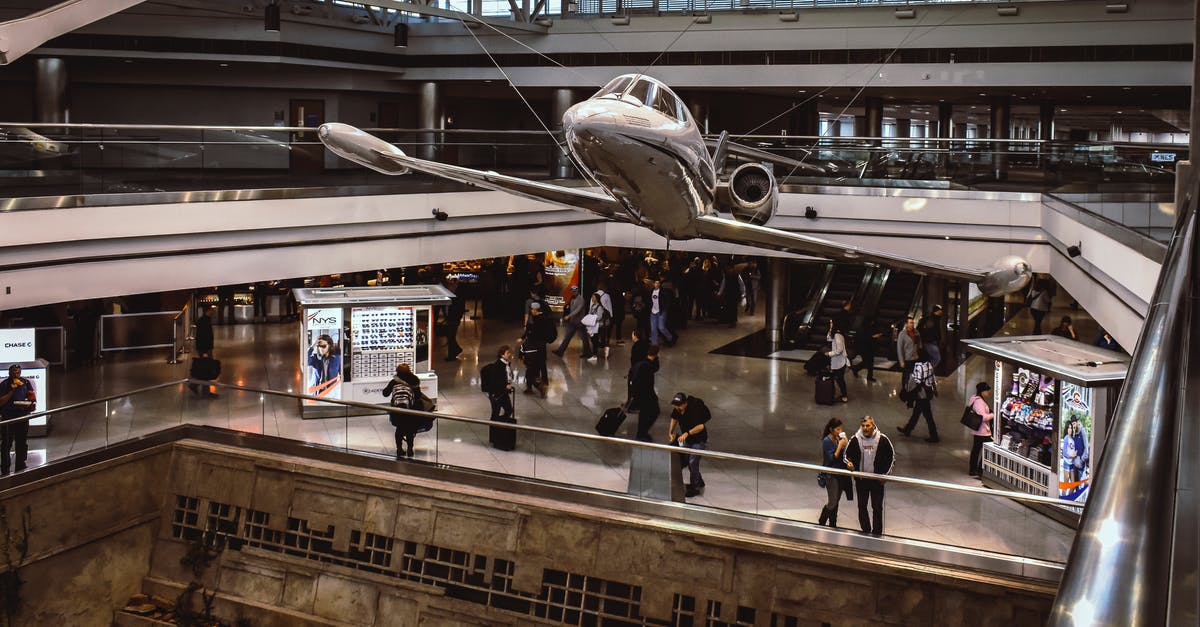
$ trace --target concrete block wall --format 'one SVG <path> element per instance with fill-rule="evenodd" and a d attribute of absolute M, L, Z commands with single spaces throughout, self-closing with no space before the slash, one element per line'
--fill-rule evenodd
<path fill-rule="evenodd" d="M 220 592 L 218 606 L 227 620 L 247 619 L 256 624 L 315 624 L 397 625 L 438 624 L 580 624 L 607 619 L 621 625 L 668 624 L 711 618 L 724 625 L 768 625 L 794 619 L 801 625 L 1003 625 L 1044 623 L 1055 590 L 1043 583 L 848 552 L 843 548 L 632 516 L 610 511 L 353 468 L 298 463 L 296 459 L 198 443 L 178 444 L 147 585 L 157 590 L 181 589 L 190 578 L 178 559 L 205 528 L 229 528 L 227 547 L 205 575 L 205 583 Z M 184 510 L 199 513 L 189 524 Z"/>

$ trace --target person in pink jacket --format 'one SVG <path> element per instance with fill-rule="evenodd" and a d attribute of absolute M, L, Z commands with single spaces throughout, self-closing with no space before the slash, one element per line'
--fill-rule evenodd
<path fill-rule="evenodd" d="M 969 431 L 973 437 L 969 460 L 969 474 L 974 477 L 980 477 L 982 473 L 982 448 L 984 443 L 992 440 L 992 430 L 993 414 L 991 408 L 992 391 L 989 384 L 981 381 L 976 386 L 976 394 L 968 401 L 975 412 L 983 418 L 978 429 Z"/>

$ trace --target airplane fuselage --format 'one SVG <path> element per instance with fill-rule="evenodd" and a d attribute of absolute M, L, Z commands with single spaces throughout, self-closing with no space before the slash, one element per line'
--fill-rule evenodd
<path fill-rule="evenodd" d="M 565 139 L 574 162 L 619 201 L 633 220 L 671 239 L 688 239 L 698 236 L 694 224 L 696 216 L 714 214 L 716 178 L 712 161 L 699 130 L 681 101 L 666 86 L 651 78 L 637 75 L 626 75 L 617 78 L 593 97 L 572 107 L 564 114 L 563 123 Z"/>

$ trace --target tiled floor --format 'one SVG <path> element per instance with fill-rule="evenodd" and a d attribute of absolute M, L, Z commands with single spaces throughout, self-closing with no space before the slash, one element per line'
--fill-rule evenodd
<path fill-rule="evenodd" d="M 980 379 L 985 363 L 977 357 L 939 383 L 942 393 L 934 405 L 943 439 L 939 445 L 897 435 L 894 428 L 907 418 L 907 409 L 896 398 L 899 373 L 877 370 L 878 383 L 850 379 L 850 403 L 828 407 L 813 403 L 813 382 L 799 361 L 710 354 L 712 350 L 763 327 L 761 317 L 743 318 L 736 328 L 694 322 L 676 346 L 664 349 L 657 387 L 665 412 L 654 429 L 664 441 L 668 424 L 666 400 L 678 390 L 703 398 L 712 409 L 710 448 L 753 456 L 820 463 L 819 431 L 831 415 L 855 425 L 863 414 L 873 415 L 897 448 L 896 474 L 978 487 L 966 473 L 969 438 L 956 421 L 966 392 Z M 78 409 L 56 417 L 48 438 L 32 440 L 34 464 L 187 421 L 256 432 L 388 455 L 394 454 L 393 431 L 384 415 L 301 420 L 297 400 L 226 390 L 215 400 L 197 399 L 178 386 Z M 889 535 L 979 548 L 1061 562 L 1067 557 L 1074 531 L 1020 505 L 1002 498 L 894 485 L 887 487 L 885 529 Z M 624 446 L 551 435 L 521 433 L 517 451 L 503 452 L 489 448 L 486 426 L 439 419 L 433 431 L 418 436 L 416 458 L 622 492 L 628 482 L 629 452 Z M 629 346 L 615 345 L 608 359 L 593 364 L 579 359 L 578 340 L 564 359 L 550 356 L 551 387 L 547 399 L 517 394 L 517 417 L 522 424 L 591 433 L 601 411 L 624 400 Z M 712 459 L 703 462 L 707 490 L 694 503 L 807 521 L 816 520 L 826 495 L 809 472 Z M 281 391 L 299 390 L 296 323 L 217 326 L 216 356 L 223 360 L 222 382 Z M 95 367 L 52 373 L 52 408 L 186 377 L 187 363 L 167 364 L 165 354 L 116 355 Z M 494 321 L 467 321 L 461 327 L 459 340 L 466 350 L 458 362 L 438 362 L 440 413 L 487 419 L 490 405 L 478 389 L 478 371 L 502 343 L 512 343 L 519 334 L 515 326 Z M 856 528 L 856 502 L 842 502 L 840 526 Z M 1027 334 L 1031 322 L 1019 316 L 1006 333 Z M 631 416 L 619 434 L 630 438 L 637 419 Z M 1085 321 L 1076 326 L 1093 334 Z"/>

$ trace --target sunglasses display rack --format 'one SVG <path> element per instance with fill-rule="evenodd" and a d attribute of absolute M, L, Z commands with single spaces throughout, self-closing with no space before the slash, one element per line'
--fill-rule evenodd
<path fill-rule="evenodd" d="M 364 379 L 391 378 L 398 364 L 405 363 L 414 366 L 416 359 L 416 322 L 415 309 L 408 307 L 372 307 L 352 309 L 351 375 L 353 380 Z"/>

